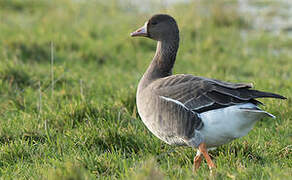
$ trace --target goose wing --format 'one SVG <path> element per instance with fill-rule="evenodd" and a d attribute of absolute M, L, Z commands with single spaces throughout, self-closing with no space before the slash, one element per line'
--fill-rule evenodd
<path fill-rule="evenodd" d="M 215 109 L 226 107 L 237 104 L 250 102 L 256 104 L 260 104 L 262 103 L 255 98 L 263 98 L 267 97 L 272 98 L 287 99 L 280 95 L 272 93 L 259 91 L 252 89 L 252 84 L 237 83 L 233 83 L 225 82 L 213 79 L 204 78 L 191 75 L 174 75 L 159 79 L 152 83 L 151 87 L 154 92 L 159 96 L 166 98 L 172 99 L 176 102 L 181 103 L 186 107 L 191 110 L 199 113 Z"/>

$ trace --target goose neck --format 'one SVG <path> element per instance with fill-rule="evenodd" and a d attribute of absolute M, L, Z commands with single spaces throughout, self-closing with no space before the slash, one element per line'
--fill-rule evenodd
<path fill-rule="evenodd" d="M 161 78 L 172 75 L 172 69 L 174 65 L 178 48 L 179 46 L 179 41 L 178 39 L 176 40 L 162 41 L 158 41 L 157 45 L 156 52 L 152 61 L 146 72 L 147 79 L 154 80 L 158 78 Z"/>

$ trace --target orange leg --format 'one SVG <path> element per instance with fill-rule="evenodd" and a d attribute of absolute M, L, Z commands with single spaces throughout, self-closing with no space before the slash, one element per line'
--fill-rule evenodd
<path fill-rule="evenodd" d="M 199 146 L 199 151 L 202 153 L 206 160 L 209 167 L 209 169 L 216 168 L 215 164 L 213 163 L 209 155 L 207 150 L 206 145 L 205 143 L 201 143 Z"/>
<path fill-rule="evenodd" d="M 197 154 L 194 159 L 193 170 L 194 172 L 199 168 L 201 164 L 202 158 L 202 157 L 201 153 L 198 149 Z"/>

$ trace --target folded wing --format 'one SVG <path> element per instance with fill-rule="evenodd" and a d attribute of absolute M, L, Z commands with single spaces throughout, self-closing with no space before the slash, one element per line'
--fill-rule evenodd
<path fill-rule="evenodd" d="M 252 84 L 234 83 L 222 82 L 222 81 L 189 75 L 175 75 L 160 79 L 153 83 L 152 82 L 151 88 L 157 95 L 162 96 L 173 99 L 181 103 L 191 110 L 199 113 L 215 109 L 226 107 L 237 104 L 250 102 L 256 104 L 260 104 L 262 103 L 255 98 L 272 98 L 287 99 L 280 95 L 272 93 L 259 91 L 252 89 Z"/>

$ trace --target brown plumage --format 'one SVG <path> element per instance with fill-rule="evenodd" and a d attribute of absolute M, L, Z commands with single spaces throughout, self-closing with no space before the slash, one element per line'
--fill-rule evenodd
<path fill-rule="evenodd" d="M 207 153 L 207 148 L 215 147 L 227 143 L 236 138 L 246 135 L 252 128 L 256 121 L 264 117 L 275 117 L 256 106 L 262 103 L 255 98 L 273 98 L 286 99 L 282 95 L 254 90 L 250 84 L 236 83 L 232 83 L 190 75 L 172 75 L 172 69 L 175 62 L 177 52 L 179 45 L 179 30 L 175 20 L 171 16 L 164 14 L 158 14 L 150 18 L 143 27 L 132 33 L 131 36 L 141 36 L 150 38 L 157 41 L 157 47 L 156 52 L 152 61 L 139 83 L 137 91 L 137 108 L 143 122 L 151 132 L 166 143 L 174 145 L 186 145 L 198 148 L 198 153 L 194 161 L 194 168 L 198 168 L 202 159 L 201 154 L 205 157 L 210 168 L 216 167 Z"/>
<path fill-rule="evenodd" d="M 249 89 L 253 87 L 249 84 L 244 84 L 240 83 L 236 84 L 224 82 L 217 80 L 198 77 L 191 75 L 172 75 L 158 80 L 154 82 L 151 86 L 157 94 L 180 101 L 182 103 L 191 110 L 199 113 L 207 111 L 225 107 L 233 105 L 238 104 L 249 102 L 256 104 L 262 104 L 258 101 L 254 98 L 263 98 L 267 97 L 285 99 L 285 97 L 277 94 L 259 91 L 251 89 Z"/>

